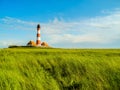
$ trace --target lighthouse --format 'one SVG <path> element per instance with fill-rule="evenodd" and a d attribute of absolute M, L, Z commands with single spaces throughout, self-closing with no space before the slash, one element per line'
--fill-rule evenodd
<path fill-rule="evenodd" d="M 34 41 L 30 40 L 27 44 L 27 46 L 42 47 L 50 47 L 47 42 L 41 42 L 41 37 L 40 30 L 41 28 L 39 23 L 37 26 L 37 35 L 35 36 L 37 36 L 36 40 L 36 44 Z"/>
<path fill-rule="evenodd" d="M 41 46 L 41 42 L 40 31 L 40 24 L 38 24 L 37 27 L 37 37 L 36 44 L 37 46 Z"/>

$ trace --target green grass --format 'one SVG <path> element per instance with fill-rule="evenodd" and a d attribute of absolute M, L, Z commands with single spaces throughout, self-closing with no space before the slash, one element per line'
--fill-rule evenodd
<path fill-rule="evenodd" d="M 120 49 L 53 49 L 47 48 L 49 49 L 31 48 L 11 48 L 9 49 L 0 49 L 0 90 L 120 90 Z"/>

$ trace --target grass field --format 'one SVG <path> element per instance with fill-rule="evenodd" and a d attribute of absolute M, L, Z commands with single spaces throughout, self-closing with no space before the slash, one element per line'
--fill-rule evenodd
<path fill-rule="evenodd" d="M 0 90 L 120 90 L 120 49 L 53 49 L 27 48 L 12 48 L 10 49 L 0 49 Z"/>

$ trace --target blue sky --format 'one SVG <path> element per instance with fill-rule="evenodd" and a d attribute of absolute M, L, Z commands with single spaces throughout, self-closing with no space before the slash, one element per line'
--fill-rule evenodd
<path fill-rule="evenodd" d="M 30 40 L 36 40 L 36 26 L 39 22 L 41 25 L 41 35 L 42 41 L 44 41 L 48 42 L 51 46 L 55 47 L 76 48 L 120 48 L 120 1 L 118 0 L 66 0 L 0 0 L 0 47 L 6 47 L 9 45 L 17 44 L 18 45 L 26 45 L 26 43 Z"/>

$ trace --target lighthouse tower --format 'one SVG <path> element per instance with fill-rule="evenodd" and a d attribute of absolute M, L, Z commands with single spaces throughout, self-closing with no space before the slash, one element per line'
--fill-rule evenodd
<path fill-rule="evenodd" d="M 41 46 L 41 42 L 40 31 L 40 24 L 38 24 L 37 27 L 37 37 L 36 44 L 37 46 Z"/>

